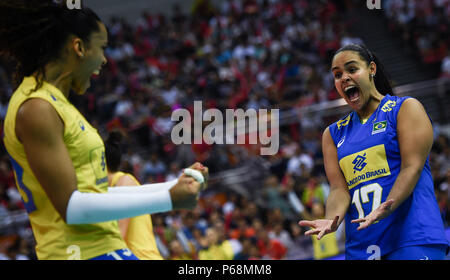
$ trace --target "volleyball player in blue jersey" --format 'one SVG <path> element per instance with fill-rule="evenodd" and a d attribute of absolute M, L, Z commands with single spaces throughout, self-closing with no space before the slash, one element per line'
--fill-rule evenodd
<path fill-rule="evenodd" d="M 332 60 L 332 69 L 336 89 L 354 111 L 330 126 L 324 132 L 322 142 L 325 170 L 331 187 L 326 206 L 326 215 L 325 219 L 311 221 L 301 220 L 298 225 L 312 227 L 305 234 L 316 235 L 319 240 L 325 234 L 335 231 L 345 217 L 346 244 L 345 249 L 346 259 L 407 259 L 411 260 L 428 259 L 444 259 L 449 245 L 445 236 L 443 222 L 440 217 L 435 195 L 428 157 L 433 143 L 433 131 L 430 119 L 420 102 L 413 98 L 394 96 L 385 71 L 375 55 L 363 45 L 347 45 L 338 50 Z"/>

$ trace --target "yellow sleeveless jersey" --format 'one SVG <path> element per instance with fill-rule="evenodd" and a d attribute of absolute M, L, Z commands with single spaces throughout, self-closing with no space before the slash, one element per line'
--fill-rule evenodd
<path fill-rule="evenodd" d="M 131 218 L 130 220 L 125 240 L 129 248 L 139 259 L 144 260 L 161 260 L 163 259 L 157 247 L 155 238 L 154 236 L 152 223 L 150 215 L 143 215 Z M 111 182 L 111 186 L 116 186 L 118 180 L 123 176 L 127 175 L 135 181 L 139 186 L 140 184 L 136 178 L 132 175 L 128 173 L 120 172 L 116 172 L 113 176 Z"/>
<path fill-rule="evenodd" d="M 26 77 L 11 98 L 4 124 L 4 143 L 14 168 L 16 183 L 26 208 L 37 244 L 36 251 L 38 259 L 89 259 L 122 248 L 126 248 L 126 244 L 121 237 L 117 221 L 80 225 L 67 225 L 52 204 L 31 170 L 26 157 L 23 146 L 15 134 L 16 116 L 19 108 L 23 102 L 31 98 L 40 98 L 49 102 L 57 112 L 64 123 L 64 141 L 73 163 L 76 173 L 78 191 L 83 192 L 100 193 L 107 192 L 108 184 L 103 142 L 96 129 L 91 126 L 80 113 L 57 88 L 45 81 L 39 90 L 32 92 L 36 84 L 34 77 Z"/>

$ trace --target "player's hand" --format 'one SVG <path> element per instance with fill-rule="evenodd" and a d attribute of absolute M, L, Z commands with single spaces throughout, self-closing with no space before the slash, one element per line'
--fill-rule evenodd
<path fill-rule="evenodd" d="M 197 170 L 202 174 L 204 178 L 204 182 L 202 185 L 202 190 L 206 189 L 208 184 L 209 175 L 209 171 L 208 167 L 205 166 L 198 162 L 197 162 L 192 165 L 188 167 L 188 168 L 192 169 Z"/>
<path fill-rule="evenodd" d="M 364 229 L 376 222 L 388 216 L 392 211 L 391 212 L 391 207 L 395 200 L 391 199 L 387 201 L 386 201 L 379 206 L 379 207 L 363 218 L 357 219 L 352 220 L 351 223 L 360 223 L 359 227 L 356 229 L 359 230 Z"/>
<path fill-rule="evenodd" d="M 317 233 L 317 239 L 319 240 L 326 234 L 331 233 L 336 231 L 338 227 L 338 224 L 339 216 L 336 216 L 333 220 L 329 219 L 320 219 L 311 221 L 305 220 L 303 220 L 298 223 L 300 226 L 304 226 L 311 227 L 311 229 L 305 232 L 305 235 L 316 235 Z"/>
<path fill-rule="evenodd" d="M 172 206 L 173 210 L 186 209 L 193 209 L 197 204 L 199 198 L 199 194 L 202 189 L 202 185 L 198 182 L 192 177 L 185 174 L 182 174 L 179 178 L 177 183 L 169 190 L 172 202 Z"/>

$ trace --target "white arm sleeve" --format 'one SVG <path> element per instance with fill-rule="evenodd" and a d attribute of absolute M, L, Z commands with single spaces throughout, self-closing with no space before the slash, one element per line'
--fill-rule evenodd
<path fill-rule="evenodd" d="M 151 214 L 160 212 L 164 212 L 172 210 L 172 203 L 169 190 L 162 190 L 162 191 L 146 193 L 133 192 L 121 193 L 84 193 L 77 191 L 73 192 L 69 201 L 66 212 L 66 220 L 67 224 L 90 224 L 122 219 L 147 214 Z"/>
<path fill-rule="evenodd" d="M 157 192 L 166 190 L 170 190 L 178 181 L 178 179 L 175 179 L 170 181 L 162 183 L 149 184 L 145 184 L 140 186 L 124 186 L 108 187 L 108 193 L 146 193 Z"/>
<path fill-rule="evenodd" d="M 156 192 L 164 190 L 170 190 L 178 182 L 178 178 L 170 181 L 162 183 L 148 184 L 143 185 L 139 186 L 126 186 L 108 187 L 108 193 L 129 193 L 133 192 L 140 193 Z M 184 169 L 184 173 L 192 177 L 201 184 L 205 182 L 203 175 L 199 171 L 189 168 Z"/>

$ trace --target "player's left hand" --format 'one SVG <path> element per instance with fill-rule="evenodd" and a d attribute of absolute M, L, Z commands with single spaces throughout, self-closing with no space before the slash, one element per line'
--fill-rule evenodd
<path fill-rule="evenodd" d="M 369 214 L 363 218 L 357 219 L 352 220 L 351 223 L 360 223 L 359 227 L 356 229 L 359 230 L 364 229 L 368 227 L 374 223 L 381 220 L 386 217 L 390 214 L 392 213 L 391 207 L 394 202 L 394 199 L 390 199 L 381 204 L 378 208 L 374 210 Z"/>

